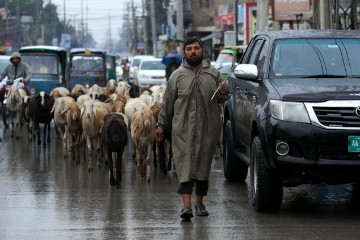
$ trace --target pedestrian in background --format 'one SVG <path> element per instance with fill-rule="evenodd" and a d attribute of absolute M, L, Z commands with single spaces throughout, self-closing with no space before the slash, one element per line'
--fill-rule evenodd
<path fill-rule="evenodd" d="M 176 171 L 180 184 L 177 193 L 182 195 L 183 206 L 180 217 L 184 219 L 189 219 L 193 217 L 192 207 L 192 194 L 195 186 L 195 214 L 198 216 L 208 216 L 209 214 L 203 203 L 203 197 L 207 195 L 209 183 L 208 181 L 212 162 L 220 134 L 221 128 L 220 114 L 221 112 L 219 103 L 225 102 L 230 96 L 227 84 L 221 84 L 221 80 L 219 71 L 211 66 L 210 60 L 204 60 L 204 50 L 201 40 L 196 37 L 190 37 L 184 42 L 183 53 L 185 60 L 171 75 L 167 85 L 162 108 L 159 115 L 156 133 L 157 140 L 161 141 L 164 136 L 164 131 L 171 131 L 173 157 Z M 215 96 L 212 100 L 212 96 L 216 92 Z"/>
<path fill-rule="evenodd" d="M 171 58 L 171 63 L 167 65 L 165 75 L 167 83 L 168 82 L 171 74 L 181 65 L 177 63 L 177 61 L 176 57 L 172 57 L 174 58 Z"/>

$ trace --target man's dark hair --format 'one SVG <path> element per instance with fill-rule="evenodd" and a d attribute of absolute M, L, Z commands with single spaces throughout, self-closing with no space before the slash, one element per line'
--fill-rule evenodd
<path fill-rule="evenodd" d="M 198 37 L 193 36 L 188 38 L 187 38 L 184 43 L 183 50 L 184 51 L 185 51 L 185 47 L 188 45 L 192 44 L 196 42 L 198 42 L 202 49 L 203 47 L 203 45 L 201 41 Z"/>

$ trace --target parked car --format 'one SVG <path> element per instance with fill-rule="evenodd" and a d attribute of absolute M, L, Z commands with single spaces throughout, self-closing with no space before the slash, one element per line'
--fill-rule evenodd
<path fill-rule="evenodd" d="M 10 65 L 10 56 L 6 55 L 0 55 L 0 73 L 9 63 Z"/>
<path fill-rule="evenodd" d="M 275 31 L 257 34 L 251 41 L 239 64 L 228 78 L 229 86 L 233 95 L 225 105 L 224 116 L 224 174 L 226 179 L 244 181 L 250 168 L 251 202 L 257 211 L 278 211 L 282 205 L 283 186 L 289 187 L 310 183 L 325 183 L 329 184 L 360 183 L 360 60 L 358 56 L 360 49 L 360 32 L 347 30 L 290 30 L 288 31 Z"/>
<path fill-rule="evenodd" d="M 225 48 L 221 50 L 215 62 L 214 68 L 220 69 L 224 64 L 228 64 L 229 63 L 233 65 L 234 67 L 234 64 L 239 62 L 246 48 L 246 46 L 244 45 L 240 45 L 236 46 L 229 46 L 223 47 Z"/>
<path fill-rule="evenodd" d="M 142 59 L 156 58 L 154 56 L 150 55 L 139 55 L 132 58 L 131 63 L 129 73 L 129 83 L 133 83 L 138 84 L 137 79 L 137 74 L 140 63 Z"/>
<path fill-rule="evenodd" d="M 223 63 L 223 65 L 218 68 L 219 71 L 221 75 L 221 78 L 224 80 L 226 80 L 228 76 L 238 64 L 239 63 L 232 64 L 234 63 L 225 62 L 227 63 Z"/>
<path fill-rule="evenodd" d="M 151 59 L 142 59 L 140 63 L 137 75 L 137 84 L 140 86 L 147 86 L 160 85 L 166 83 L 166 79 L 165 75 L 166 65 L 162 63 L 162 59 L 160 58 L 153 58 Z"/>

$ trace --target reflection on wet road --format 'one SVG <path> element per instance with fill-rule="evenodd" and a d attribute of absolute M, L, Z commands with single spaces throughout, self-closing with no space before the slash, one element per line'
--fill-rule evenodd
<path fill-rule="evenodd" d="M 87 162 L 82 158 L 79 166 L 69 159 L 63 159 L 60 142 L 56 138 L 52 128 L 50 146 L 45 148 L 27 140 L 23 126 L 21 140 L 10 139 L 10 131 L 4 131 L 4 140 L 0 144 L 0 239 L 187 239 L 332 239 L 360 239 L 360 213 L 359 209 L 360 203 L 356 197 L 352 185 L 327 186 L 323 184 L 284 189 L 283 205 L 279 213 L 258 213 L 253 210 L 249 201 L 248 179 L 245 183 L 234 183 L 226 182 L 223 176 L 221 159 L 214 161 L 210 181 L 209 195 L 204 202 L 210 213 L 210 217 L 194 217 L 191 222 L 182 222 L 179 216 L 181 207 L 180 197 L 176 193 L 178 183 L 174 172 L 169 172 L 166 176 L 152 168 L 152 180 L 149 184 L 137 178 L 132 153 L 132 147 L 128 146 L 124 155 L 123 178 L 119 189 L 110 186 L 108 172 L 105 166 L 90 173 L 87 170 Z M 2 133 L 3 127 L 1 123 L 0 128 Z"/>

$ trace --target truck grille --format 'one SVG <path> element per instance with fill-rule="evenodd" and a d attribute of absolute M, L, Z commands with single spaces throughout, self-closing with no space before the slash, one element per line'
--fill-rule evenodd
<path fill-rule="evenodd" d="M 360 117 L 355 114 L 355 108 L 353 107 L 321 107 L 313 106 L 313 109 L 319 122 L 323 125 L 329 127 L 360 127 Z"/>

